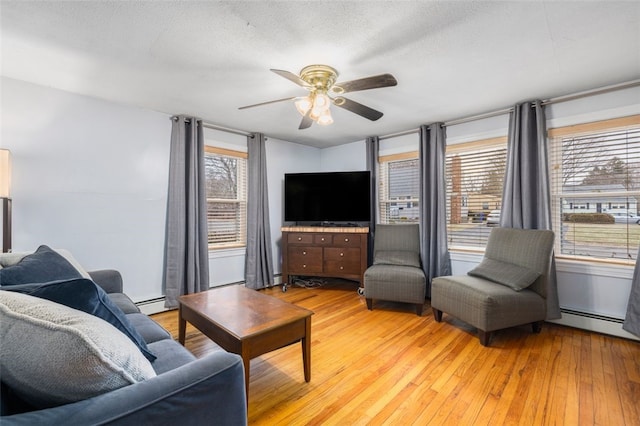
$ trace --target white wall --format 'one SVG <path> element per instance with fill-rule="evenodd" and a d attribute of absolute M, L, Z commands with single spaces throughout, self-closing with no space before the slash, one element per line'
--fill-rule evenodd
<path fill-rule="evenodd" d="M 325 148 L 320 151 L 320 163 L 321 169 L 318 171 L 326 172 L 357 171 L 366 170 L 366 146 L 364 140 L 360 142 L 355 142 L 333 147 Z"/>
<path fill-rule="evenodd" d="M 169 149 L 171 123 L 168 115 L 107 102 L 2 77 L 1 84 L 1 147 L 12 150 L 13 247 L 15 251 L 33 250 L 42 244 L 69 249 L 86 269 L 114 268 L 121 271 L 129 293 L 134 300 L 143 300 L 160 296 L 161 287 Z"/>

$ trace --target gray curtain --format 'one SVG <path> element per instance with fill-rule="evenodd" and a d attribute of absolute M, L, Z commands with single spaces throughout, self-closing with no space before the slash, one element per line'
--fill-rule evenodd
<path fill-rule="evenodd" d="M 636 259 L 630 295 L 627 307 L 626 316 L 622 328 L 627 331 L 640 337 L 640 262 Z"/>
<path fill-rule="evenodd" d="M 209 289 L 208 249 L 207 211 L 205 187 L 204 144 L 202 121 L 194 117 L 177 116 L 173 117 L 171 138 L 167 206 L 163 284 L 165 291 L 165 307 L 174 308 L 178 306 L 178 299 L 180 295 L 198 292 Z"/>
<path fill-rule="evenodd" d="M 420 200 L 420 245 L 422 265 L 427 278 L 427 297 L 431 297 L 431 281 L 434 277 L 451 275 L 451 262 L 447 244 L 446 203 L 446 188 L 445 175 L 446 131 L 443 123 L 435 123 L 428 126 L 422 125 L 419 130 L 420 144 L 419 150 L 420 174 L 419 196 Z"/>
<path fill-rule="evenodd" d="M 541 101 L 537 100 L 516 105 L 510 115 L 508 139 L 507 160 L 501 210 L 500 226 L 522 229 L 552 229 L 549 168 L 548 163 L 548 145 L 546 135 L 546 119 Z M 552 258 L 547 291 L 547 319 L 557 319 L 561 317 L 558 298 L 555 257 Z"/>
<path fill-rule="evenodd" d="M 245 284 L 247 288 L 258 289 L 267 287 L 273 284 L 273 267 L 269 213 L 266 154 L 264 134 L 257 133 L 252 137 L 248 137 L 248 190 L 247 213 L 247 245 L 245 267 Z"/>
<path fill-rule="evenodd" d="M 373 137 L 368 137 L 365 142 L 366 144 L 366 167 L 369 172 L 370 170 L 370 190 L 371 198 L 369 231 L 368 254 L 368 265 L 371 265 L 373 260 L 373 243 L 375 235 L 375 228 L 377 221 L 378 202 L 377 197 L 377 192 L 378 180 L 377 176 L 379 148 L 379 138 L 375 136 Z"/>

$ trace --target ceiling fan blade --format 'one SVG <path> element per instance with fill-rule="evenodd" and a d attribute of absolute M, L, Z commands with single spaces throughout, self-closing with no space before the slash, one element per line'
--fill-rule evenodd
<path fill-rule="evenodd" d="M 244 106 L 237 108 L 241 110 L 254 107 L 266 105 L 270 104 L 275 103 L 292 100 L 296 99 L 298 97 L 288 97 L 290 98 L 286 98 L 270 101 Z"/>
<path fill-rule="evenodd" d="M 311 127 L 313 121 L 310 116 L 310 114 L 311 110 L 309 110 L 304 117 L 303 117 L 299 126 L 299 130 L 305 129 Z"/>
<path fill-rule="evenodd" d="M 387 73 L 379 75 L 345 82 L 338 82 L 329 90 L 336 94 L 340 94 L 371 89 L 393 86 L 397 85 L 397 81 L 393 75 Z"/>
<path fill-rule="evenodd" d="M 334 105 L 352 112 L 357 114 L 372 121 L 376 121 L 383 116 L 382 112 L 378 111 L 359 103 L 349 99 L 341 97 L 338 97 L 333 100 Z"/>
<path fill-rule="evenodd" d="M 300 86 L 305 88 L 309 88 L 310 87 L 308 83 L 303 80 L 297 75 L 286 70 L 270 69 L 273 72 L 291 81 Z"/>

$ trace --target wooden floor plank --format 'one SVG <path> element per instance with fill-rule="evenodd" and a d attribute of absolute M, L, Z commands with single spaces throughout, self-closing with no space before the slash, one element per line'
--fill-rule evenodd
<path fill-rule="evenodd" d="M 300 345 L 294 345 L 266 354 L 251 361 L 249 400 L 249 425 L 432 425 L 465 424 L 483 425 L 506 424 L 546 425 L 551 424 L 599 424 L 640 426 L 640 343 L 547 323 L 540 334 L 532 334 L 529 327 L 519 327 L 494 333 L 490 348 L 481 346 L 473 328 L 445 314 L 441 324 L 434 321 L 427 301 L 423 317 L 416 316 L 414 306 L 388 302 L 375 302 L 373 311 L 367 310 L 364 299 L 356 293 L 357 284 L 337 279 L 320 288 L 311 289 L 290 287 L 285 294 L 278 286 L 261 292 L 300 305 L 315 312 L 312 318 L 311 382 L 304 382 Z M 198 357 L 204 356 L 216 346 L 194 328 L 188 325 L 185 346 Z M 177 339 L 177 310 L 153 315 Z"/>

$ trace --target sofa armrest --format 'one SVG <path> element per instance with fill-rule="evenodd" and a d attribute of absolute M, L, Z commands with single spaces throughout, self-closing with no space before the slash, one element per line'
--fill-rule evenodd
<path fill-rule="evenodd" d="M 121 274 L 116 270 L 106 269 L 104 270 L 88 271 L 89 275 L 90 275 L 92 280 L 98 285 L 107 293 L 123 293 L 123 282 Z"/>
<path fill-rule="evenodd" d="M 63 406 L 1 418 L 3 426 L 16 425 L 41 425 L 64 424 L 89 425 L 105 424 L 114 425 L 201 425 L 206 424 L 247 425 L 247 412 L 243 364 L 240 356 L 220 350 L 151 379 L 92 398 Z"/>

